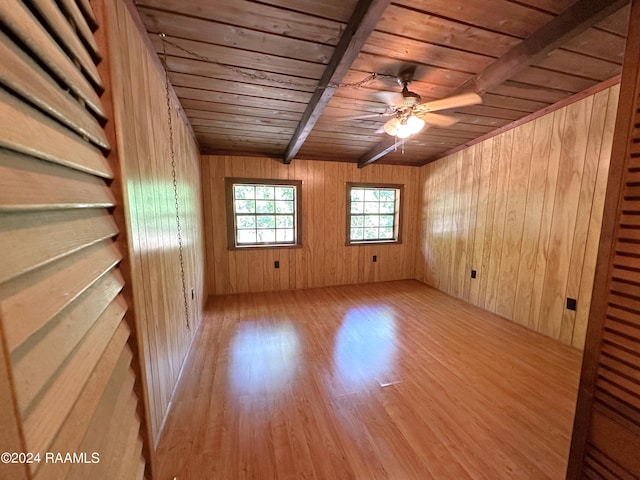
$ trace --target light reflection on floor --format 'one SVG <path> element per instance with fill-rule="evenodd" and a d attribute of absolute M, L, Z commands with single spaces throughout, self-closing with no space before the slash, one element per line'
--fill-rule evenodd
<path fill-rule="evenodd" d="M 331 359 L 327 358 L 325 379 L 330 393 L 339 394 L 363 393 L 372 388 L 377 388 L 396 381 L 397 331 L 395 311 L 390 307 L 384 305 L 364 308 L 353 308 L 348 310 L 336 332 Z M 229 346 L 228 380 L 231 394 L 235 397 L 247 396 L 252 397 L 267 395 L 272 397 L 293 389 L 298 374 L 304 374 L 304 364 L 301 333 L 290 320 L 286 319 L 279 322 L 256 320 L 245 321 L 239 324 Z"/>
<path fill-rule="evenodd" d="M 392 308 L 385 306 L 358 308 L 351 309 L 347 312 L 335 338 L 334 355 L 334 377 L 348 393 L 362 392 L 387 382 L 394 371 L 397 351 L 395 314 Z"/>
<path fill-rule="evenodd" d="M 281 323 L 275 324 L 264 324 L 259 321 L 247 321 L 239 324 L 238 329 L 230 343 L 230 361 L 228 369 L 229 383 L 231 391 L 234 395 L 253 395 L 277 393 L 294 383 L 301 354 L 300 341 L 296 329 L 290 321 L 285 320 Z"/>

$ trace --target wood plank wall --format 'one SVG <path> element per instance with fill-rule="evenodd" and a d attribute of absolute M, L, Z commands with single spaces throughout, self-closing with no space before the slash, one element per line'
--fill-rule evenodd
<path fill-rule="evenodd" d="M 275 159 L 231 156 L 202 156 L 205 222 L 207 283 L 210 295 L 277 290 L 284 290 L 413 278 L 416 231 L 416 213 L 418 209 L 418 171 L 412 167 L 380 165 L 359 169 L 352 163 L 295 160 L 288 167 Z M 295 249 L 261 249 L 227 250 L 224 177 L 281 178 L 302 180 L 302 210 L 303 247 Z M 346 182 L 389 183 L 404 184 L 403 243 L 394 245 L 345 246 Z M 274 260 L 280 260 L 280 269 L 274 269 Z M 372 256 L 377 254 L 377 262 L 373 263 Z"/>
<path fill-rule="evenodd" d="M 173 190 L 169 131 L 164 74 L 158 59 L 153 52 L 134 6 L 127 0 L 106 1 L 116 132 L 121 163 L 132 275 L 134 303 L 144 358 L 150 422 L 154 442 L 158 441 L 162 427 L 180 371 L 201 318 L 204 299 L 204 262 L 199 151 L 191 130 L 172 89 L 170 93 L 181 224 L 184 253 L 189 325 L 188 331 L 181 280 L 174 194 Z"/>
<path fill-rule="evenodd" d="M 417 278 L 438 289 L 578 348 L 583 349 L 590 303 L 619 89 L 616 85 L 528 123 L 423 167 L 420 174 L 423 189 L 420 243 L 417 253 Z M 577 299 L 577 311 L 566 310 L 566 297 Z M 471 269 L 477 270 L 477 278 L 471 279 Z"/>
<path fill-rule="evenodd" d="M 0 221 L 0 350 L 3 364 L 0 370 L 0 443 L 3 451 L 41 453 L 40 461 L 21 465 L 0 463 L 0 479 L 143 478 L 146 466 L 142 448 L 146 433 L 141 431 L 141 403 L 135 383 L 135 340 L 131 336 L 134 323 L 122 292 L 125 285 L 121 271 L 122 241 L 112 212 L 119 207 L 113 185 L 115 162 L 108 152 L 111 146 L 101 125 L 108 119 L 101 97 L 104 84 L 96 66 L 102 54 L 91 31 L 98 26 L 95 15 L 87 1 L 61 1 L 0 2 Z M 87 453 L 89 462 L 93 460 L 92 452 L 98 452 L 100 463 L 47 463 L 44 452 Z"/>
<path fill-rule="evenodd" d="M 586 342 L 567 475 L 567 479 L 640 479 L 640 259 L 640 194 L 640 61 L 638 54 L 640 47 L 640 2 L 634 1 L 632 5 L 621 86 L 619 106 L 614 137 L 601 238 Z"/>

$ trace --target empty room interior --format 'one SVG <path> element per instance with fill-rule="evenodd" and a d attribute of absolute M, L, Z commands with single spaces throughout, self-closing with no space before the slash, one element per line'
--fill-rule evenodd
<path fill-rule="evenodd" d="M 0 479 L 199 479 L 453 479 L 640 479 L 640 0 L 4 0 L 0 8 Z"/>

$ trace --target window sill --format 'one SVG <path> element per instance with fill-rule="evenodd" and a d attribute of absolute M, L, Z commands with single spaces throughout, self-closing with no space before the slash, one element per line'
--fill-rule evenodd
<path fill-rule="evenodd" d="M 302 248 L 303 246 L 302 244 L 290 245 L 264 244 L 266 245 L 258 245 L 236 246 L 230 246 L 226 249 L 235 251 L 242 250 L 255 250 L 278 249 L 293 249 Z"/>
<path fill-rule="evenodd" d="M 344 244 L 347 246 L 352 246 L 373 245 L 382 245 L 395 244 L 399 244 L 403 243 L 399 240 L 373 240 L 371 241 L 349 241 Z"/>

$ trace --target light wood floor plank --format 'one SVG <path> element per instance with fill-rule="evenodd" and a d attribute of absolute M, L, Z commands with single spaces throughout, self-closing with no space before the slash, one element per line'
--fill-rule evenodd
<path fill-rule="evenodd" d="M 212 297 L 183 373 L 159 446 L 160 478 L 197 479 L 255 478 L 304 479 L 551 479 L 564 478 L 580 368 L 580 352 L 412 280 L 294 291 Z"/>

